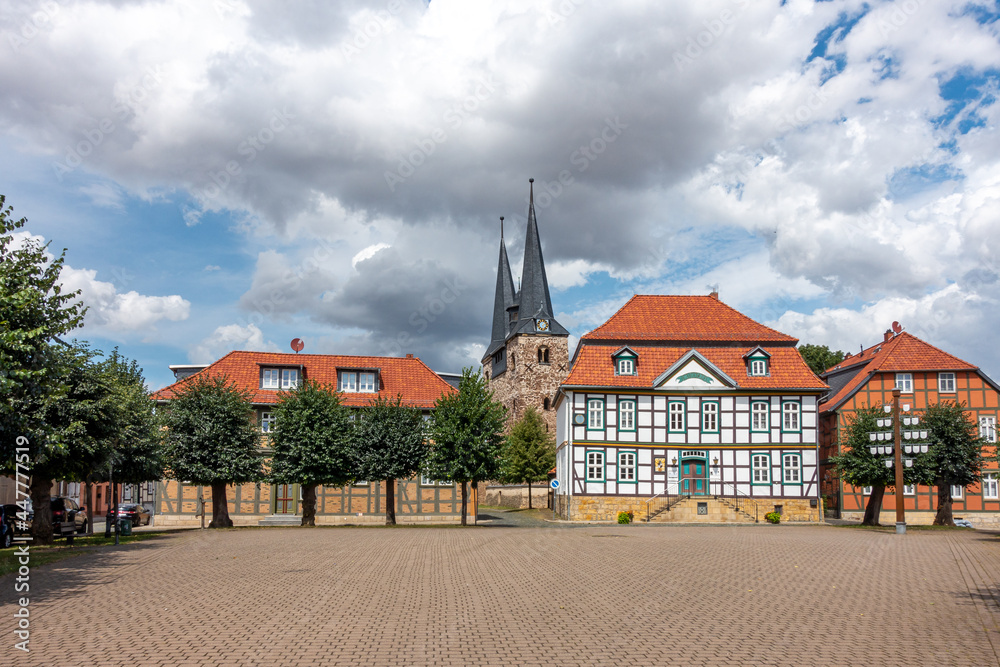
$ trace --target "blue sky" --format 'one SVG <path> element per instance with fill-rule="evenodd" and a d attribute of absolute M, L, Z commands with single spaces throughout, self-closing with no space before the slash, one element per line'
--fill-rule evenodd
<path fill-rule="evenodd" d="M 589 2 L 301 2 L 293 14 L 258 0 L 113 3 L 83 0 L 75 3 L 14 2 L 0 21 L 6 55 L 0 59 L 0 189 L 31 232 L 67 250 L 66 286 L 80 289 L 91 309 L 80 337 L 105 350 L 115 346 L 141 363 L 153 389 L 170 382 L 169 364 L 210 362 L 233 349 L 286 350 L 292 337 L 304 338 L 307 352 L 418 355 L 439 371 L 477 364 L 488 341 L 501 214 L 515 275 L 519 275 L 529 177 L 535 177 L 538 218 L 557 317 L 576 337 L 598 325 L 634 293 L 704 294 L 717 286 L 725 303 L 805 341 L 851 351 L 877 341 L 891 322 L 999 376 L 1000 354 L 992 343 L 1000 318 L 1000 147 L 996 131 L 1000 52 L 997 2 L 717 1 L 612 5 Z"/>

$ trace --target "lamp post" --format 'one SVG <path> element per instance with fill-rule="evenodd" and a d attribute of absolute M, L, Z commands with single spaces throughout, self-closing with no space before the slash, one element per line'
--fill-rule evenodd
<path fill-rule="evenodd" d="M 901 391 L 897 388 L 892 390 L 893 404 L 883 406 L 884 411 L 892 417 L 876 418 L 877 427 L 884 429 L 891 427 L 891 432 L 886 430 L 869 432 L 869 437 L 872 444 L 869 448 L 873 455 L 892 455 L 884 460 L 886 467 L 894 467 L 896 512 L 896 534 L 905 534 L 906 530 L 903 488 L 904 484 L 904 467 L 913 467 L 913 458 L 903 458 L 904 449 L 906 454 L 916 454 L 927 453 L 929 449 L 928 430 L 902 430 L 903 426 L 917 426 L 920 422 L 919 417 L 904 415 L 910 411 L 910 404 L 899 405 Z M 883 443 L 891 441 L 891 445 Z"/>

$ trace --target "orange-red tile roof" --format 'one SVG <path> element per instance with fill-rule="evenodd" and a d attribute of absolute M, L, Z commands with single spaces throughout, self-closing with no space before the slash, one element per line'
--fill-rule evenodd
<path fill-rule="evenodd" d="M 607 345 L 583 344 L 564 386 L 620 387 L 652 389 L 656 379 L 693 348 L 688 347 L 630 346 L 638 355 L 635 376 L 616 376 L 611 354 L 618 348 Z M 811 370 L 793 346 L 763 347 L 770 355 L 768 376 L 749 376 L 745 355 L 759 346 L 755 344 L 743 347 L 698 347 L 694 349 L 737 383 L 739 389 L 777 390 L 794 388 L 822 390 L 828 387 Z"/>
<path fill-rule="evenodd" d="M 605 323 L 583 336 L 580 340 L 613 340 L 632 341 L 643 340 L 705 342 L 787 343 L 795 346 L 797 339 L 760 324 L 725 304 L 713 296 L 635 295 Z"/>
<path fill-rule="evenodd" d="M 827 398 L 819 407 L 820 412 L 835 409 L 862 387 L 875 372 L 901 372 L 979 370 L 977 367 L 946 352 L 906 332 L 902 332 L 890 339 L 866 349 L 824 372 L 824 376 L 856 366 L 861 363 L 867 364 L 857 375 L 834 395 Z"/>
<path fill-rule="evenodd" d="M 195 378 L 225 375 L 234 381 L 239 388 L 252 391 L 254 405 L 277 403 L 278 389 L 260 389 L 260 368 L 269 366 L 280 367 L 302 366 L 304 378 L 336 387 L 338 379 L 337 371 L 379 369 L 380 386 L 378 393 L 361 393 L 345 392 L 341 394 L 343 404 L 355 407 L 367 405 L 376 395 L 394 399 L 399 395 L 406 406 L 430 409 L 441 395 L 456 393 L 455 389 L 436 374 L 417 357 L 400 358 L 394 357 L 272 353 L 245 351 L 233 351 L 199 372 L 153 393 L 154 400 L 168 400 L 174 397 L 178 389 Z"/>

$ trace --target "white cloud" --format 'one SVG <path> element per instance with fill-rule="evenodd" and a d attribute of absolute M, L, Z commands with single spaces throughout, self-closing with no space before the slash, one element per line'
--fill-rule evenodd
<path fill-rule="evenodd" d="M 229 352 L 236 350 L 243 350 L 269 352 L 279 352 L 283 350 L 271 340 L 265 341 L 262 331 L 253 323 L 245 325 L 235 324 L 223 325 L 216 328 L 212 334 L 201 341 L 192 348 L 189 353 L 189 358 L 192 363 L 211 363 L 217 360 Z"/>
<path fill-rule="evenodd" d="M 61 281 L 67 291 L 81 290 L 80 300 L 89 308 L 85 317 L 85 332 L 93 332 L 112 339 L 119 339 L 132 333 L 151 334 L 161 320 L 180 321 L 189 318 L 191 303 L 179 295 L 159 296 L 147 296 L 134 291 L 120 292 L 114 283 L 97 280 L 95 270 L 78 269 L 65 265 L 61 273 Z"/>
<path fill-rule="evenodd" d="M 352 268 L 356 268 L 358 263 L 369 259 L 380 251 L 392 247 L 388 244 L 384 243 L 378 243 L 367 247 L 355 254 L 351 261 Z"/>

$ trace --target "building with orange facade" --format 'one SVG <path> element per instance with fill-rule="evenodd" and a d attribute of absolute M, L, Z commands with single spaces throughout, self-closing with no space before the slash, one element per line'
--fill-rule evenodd
<path fill-rule="evenodd" d="M 870 488 L 857 488 L 838 480 L 829 458 L 840 452 L 840 435 L 859 408 L 892 403 L 892 389 L 901 389 L 900 403 L 917 412 L 939 402 L 954 402 L 964 405 L 979 428 L 980 435 L 991 444 L 997 440 L 996 426 L 1000 404 L 1000 387 L 976 366 L 945 352 L 906 332 L 895 333 L 890 330 L 885 333 L 883 341 L 855 355 L 849 355 L 840 363 L 820 375 L 832 389 L 820 404 L 820 445 L 822 488 L 826 506 L 841 518 L 862 519 Z M 1000 524 L 1000 472 L 994 459 L 995 446 L 984 447 L 983 479 L 981 483 L 952 489 L 954 515 L 980 525 Z M 917 485 L 903 487 L 907 524 L 927 524 L 933 521 L 937 505 L 937 487 Z M 895 498 L 890 489 L 886 489 L 880 523 L 895 523 Z"/>
<path fill-rule="evenodd" d="M 308 379 L 331 387 L 340 394 L 342 404 L 355 409 L 363 408 L 377 397 L 401 398 L 403 405 L 421 410 L 428 417 L 439 398 L 457 390 L 411 354 L 403 358 L 391 357 L 295 354 L 234 351 L 207 367 L 172 367 L 180 378 L 177 382 L 153 394 L 153 399 L 166 406 L 187 383 L 199 377 L 226 376 L 239 388 L 250 391 L 256 420 L 261 432 L 261 445 L 268 454 L 268 433 L 274 424 L 273 411 L 281 391 L 289 390 Z M 235 525 L 298 524 L 301 519 L 300 484 L 250 484 L 227 487 L 230 516 Z M 397 522 L 453 522 L 461 519 L 460 490 L 455 483 L 420 477 L 409 480 L 398 480 L 395 495 Z M 340 488 L 317 487 L 316 524 L 361 523 L 382 523 L 385 519 L 385 484 L 373 481 L 358 481 Z M 212 517 L 211 488 L 166 479 L 156 485 L 154 525 L 198 525 L 206 515 Z M 474 491 L 470 498 L 469 513 L 474 520 L 477 504 Z"/>

